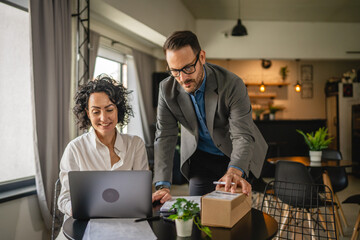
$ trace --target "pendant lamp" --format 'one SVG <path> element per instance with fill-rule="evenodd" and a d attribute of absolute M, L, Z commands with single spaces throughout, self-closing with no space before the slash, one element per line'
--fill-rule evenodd
<path fill-rule="evenodd" d="M 263 81 L 262 81 L 260 86 L 259 91 L 263 93 L 263 91 L 264 93 L 266 89 Z"/>
<path fill-rule="evenodd" d="M 238 15 L 239 17 L 237 21 L 237 25 L 232 29 L 232 34 L 230 35 L 235 36 L 244 36 L 248 35 L 247 32 L 246 26 L 242 25 L 240 17 L 240 0 L 238 0 L 238 5 L 239 13 Z"/>
<path fill-rule="evenodd" d="M 297 80 L 296 84 L 294 86 L 295 91 L 297 92 L 301 92 L 301 85 L 299 81 L 300 80 Z M 296 61 L 297 77 L 297 79 L 299 79 L 299 63 L 300 59 L 296 59 L 295 61 Z"/>

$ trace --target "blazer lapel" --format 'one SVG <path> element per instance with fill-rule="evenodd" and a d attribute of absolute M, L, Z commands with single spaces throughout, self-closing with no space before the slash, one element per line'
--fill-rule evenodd
<path fill-rule="evenodd" d="M 177 87 L 179 93 L 177 97 L 178 104 L 187 122 L 191 128 L 191 129 L 196 137 L 197 140 L 198 136 L 198 127 L 196 114 L 191 100 L 189 95 L 185 92 L 179 84 Z"/>
<path fill-rule="evenodd" d="M 205 64 L 206 74 L 206 78 L 205 97 L 205 105 L 206 119 L 207 127 L 209 131 L 211 136 L 213 136 L 213 130 L 215 114 L 217 108 L 218 98 L 217 88 L 217 84 L 215 76 L 209 67 Z"/>

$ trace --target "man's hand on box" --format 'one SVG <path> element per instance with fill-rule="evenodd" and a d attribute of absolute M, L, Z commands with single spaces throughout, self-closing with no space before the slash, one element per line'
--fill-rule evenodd
<path fill-rule="evenodd" d="M 230 167 L 227 171 L 225 175 L 220 179 L 218 180 L 221 182 L 225 182 L 225 191 L 235 193 L 237 187 L 239 187 L 241 188 L 243 193 L 247 195 L 251 192 L 251 185 L 243 178 L 242 177 L 242 172 L 236 168 Z M 217 185 L 215 190 L 219 190 L 222 186 L 223 185 Z M 232 182 L 236 184 L 231 184 Z"/>

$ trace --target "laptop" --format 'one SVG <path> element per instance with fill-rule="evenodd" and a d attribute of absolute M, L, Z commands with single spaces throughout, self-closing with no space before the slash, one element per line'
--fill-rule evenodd
<path fill-rule="evenodd" d="M 73 218 L 85 220 L 92 218 L 140 218 L 152 216 L 152 201 L 151 197 L 152 193 L 152 175 L 151 171 L 145 170 L 139 170 L 137 171 L 72 171 L 68 173 L 69 178 L 70 192 L 72 208 Z"/>

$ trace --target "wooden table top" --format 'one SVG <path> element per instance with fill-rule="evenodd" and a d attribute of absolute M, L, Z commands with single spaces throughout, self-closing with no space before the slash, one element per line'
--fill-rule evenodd
<path fill-rule="evenodd" d="M 322 159 L 321 162 L 310 162 L 310 158 L 306 156 L 290 156 L 286 157 L 280 157 L 268 158 L 267 161 L 272 164 L 276 164 L 277 161 L 292 161 L 301 163 L 306 166 L 309 167 L 350 167 L 355 165 L 358 163 L 347 160 L 340 160 L 326 159 Z"/>

